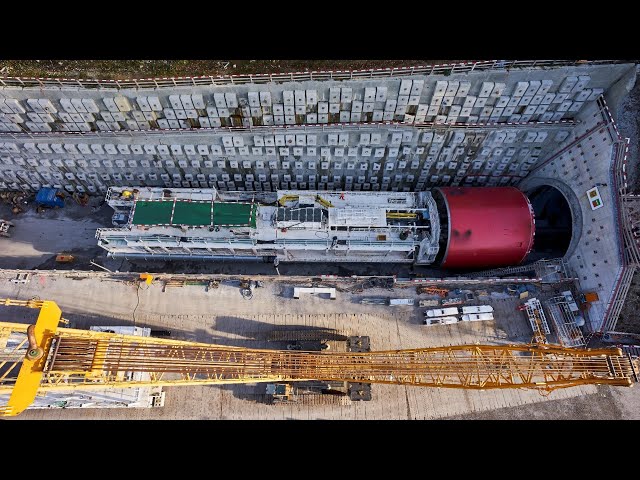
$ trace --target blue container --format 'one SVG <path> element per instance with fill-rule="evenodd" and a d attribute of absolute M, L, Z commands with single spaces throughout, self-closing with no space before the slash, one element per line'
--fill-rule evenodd
<path fill-rule="evenodd" d="M 36 196 L 36 203 L 40 205 L 44 205 L 50 207 L 64 207 L 64 201 L 62 197 L 57 196 L 58 190 L 53 188 L 41 188 L 38 192 Z"/>

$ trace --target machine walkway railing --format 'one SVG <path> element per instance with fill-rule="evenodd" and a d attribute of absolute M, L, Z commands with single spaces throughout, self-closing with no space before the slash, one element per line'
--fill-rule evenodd
<path fill-rule="evenodd" d="M 623 307 L 636 269 L 640 264 L 640 255 L 634 238 L 624 202 L 624 197 L 627 193 L 626 171 L 626 156 L 628 149 L 627 139 L 622 138 L 608 107 L 605 98 L 602 96 L 597 100 L 604 117 L 609 119 L 608 127 L 613 127 L 613 132 L 608 128 L 615 141 L 613 152 L 613 160 L 611 165 L 610 174 L 612 200 L 617 226 L 615 230 L 617 236 L 621 269 L 612 290 L 612 294 L 607 305 L 603 319 L 598 332 L 602 333 L 614 330 Z"/>

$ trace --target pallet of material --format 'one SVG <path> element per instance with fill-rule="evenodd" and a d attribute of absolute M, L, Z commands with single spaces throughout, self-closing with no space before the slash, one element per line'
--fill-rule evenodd
<path fill-rule="evenodd" d="M 463 314 L 461 317 L 462 321 L 482 321 L 493 320 L 494 318 L 492 313 L 479 313 L 475 314 Z"/>
<path fill-rule="evenodd" d="M 459 313 L 457 307 L 449 307 L 451 308 L 433 309 L 424 311 L 426 317 L 432 318 L 439 317 L 455 315 Z"/>
<path fill-rule="evenodd" d="M 423 324 L 431 326 L 432 325 L 451 324 L 458 323 L 458 319 L 455 317 L 451 316 L 447 316 L 445 317 L 438 317 L 430 318 L 428 317 L 423 320 Z"/>

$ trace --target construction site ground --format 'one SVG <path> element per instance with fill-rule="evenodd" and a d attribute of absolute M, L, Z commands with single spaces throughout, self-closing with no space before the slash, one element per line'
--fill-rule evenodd
<path fill-rule="evenodd" d="M 292 298 L 293 285 L 308 285 L 307 279 L 263 279 L 264 287 L 255 289 L 253 300 L 242 299 L 238 280 L 226 280 L 208 291 L 202 286 L 186 286 L 163 289 L 163 282 L 157 280 L 150 286 L 140 285 L 134 275 L 127 279 L 117 279 L 108 274 L 32 273 L 27 283 L 14 283 L 15 272 L 0 272 L 0 297 L 27 299 L 34 297 L 56 301 L 73 327 L 88 328 L 92 325 L 136 325 L 171 331 L 171 338 L 258 348 L 286 348 L 285 344 L 264 341 L 264 333 L 277 329 L 300 329 L 329 328 L 370 337 L 373 350 L 397 349 L 475 343 L 506 343 L 531 341 L 531 329 L 524 313 L 516 310 L 520 299 L 504 294 L 504 286 L 494 286 L 497 292 L 477 303 L 493 304 L 495 320 L 432 326 L 422 325 L 424 307 L 364 305 L 359 302 L 364 297 L 431 298 L 416 293 L 414 286 L 394 289 L 374 288 L 352 293 L 339 290 L 336 300 L 308 295 L 297 300 Z M 29 419 L 423 419 L 450 418 L 640 418 L 640 402 L 635 389 L 583 386 L 553 391 L 547 397 L 535 391 L 512 389 L 478 391 L 381 385 L 373 385 L 373 401 L 323 405 L 291 404 L 274 406 L 263 404 L 264 384 L 232 386 L 168 387 L 165 407 L 150 409 L 59 409 L 26 411 L 20 418 Z M 24 318 L 24 309 L 5 309 L 3 321 L 18 321 Z"/>

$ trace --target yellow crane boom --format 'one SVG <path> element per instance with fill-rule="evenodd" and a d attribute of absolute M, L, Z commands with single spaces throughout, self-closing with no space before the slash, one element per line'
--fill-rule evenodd
<path fill-rule="evenodd" d="M 553 345 L 470 345 L 357 353 L 328 353 L 255 349 L 64 328 L 58 328 L 61 311 L 53 301 L 25 302 L 13 300 L 0 300 L 0 305 L 18 305 L 42 309 L 34 326 L 14 323 L 0 323 L 0 395 L 10 395 L 5 406 L 0 407 L 0 415 L 11 416 L 19 414 L 31 404 L 37 395 L 51 391 L 99 389 L 147 386 L 246 383 L 303 380 L 343 381 L 473 389 L 504 388 L 527 388 L 548 390 L 585 384 L 602 384 L 630 386 L 637 373 L 635 363 L 618 348 L 576 349 Z M 148 380 L 132 380 L 131 372 L 147 372 Z"/>

